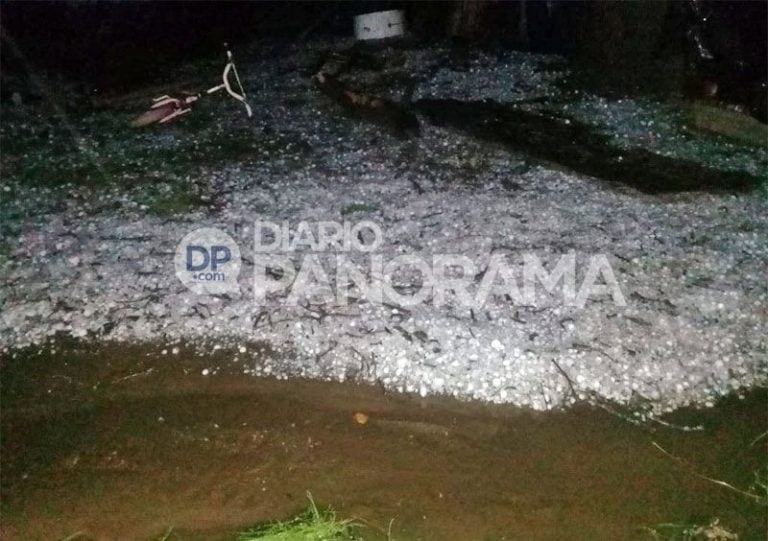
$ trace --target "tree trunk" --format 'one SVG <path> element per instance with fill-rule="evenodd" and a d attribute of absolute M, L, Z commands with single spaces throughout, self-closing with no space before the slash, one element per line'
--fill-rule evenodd
<path fill-rule="evenodd" d="M 488 3 L 481 0 L 464 0 L 456 6 L 451 22 L 450 35 L 463 38 L 469 41 L 474 41 L 482 34 L 483 28 L 483 15 Z"/>

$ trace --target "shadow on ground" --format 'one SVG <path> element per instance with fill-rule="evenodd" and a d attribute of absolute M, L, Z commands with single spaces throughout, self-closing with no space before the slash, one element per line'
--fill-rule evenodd
<path fill-rule="evenodd" d="M 528 154 L 533 158 L 559 164 L 576 172 L 611 182 L 627 185 L 646 193 L 666 193 L 692 191 L 748 191 L 759 186 L 763 180 L 745 173 L 711 169 L 694 162 L 666 157 L 641 148 L 621 149 L 610 144 L 610 137 L 587 124 L 570 119 L 555 118 L 530 112 L 489 100 L 481 101 L 464 101 L 449 99 L 423 99 L 414 103 L 415 110 L 425 115 L 432 123 L 461 130 L 481 139 L 501 143 L 511 148 Z"/>

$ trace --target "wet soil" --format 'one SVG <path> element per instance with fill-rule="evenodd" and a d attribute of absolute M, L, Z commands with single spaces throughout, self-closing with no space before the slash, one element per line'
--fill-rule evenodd
<path fill-rule="evenodd" d="M 683 432 L 656 425 L 638 428 L 605 411 L 583 406 L 564 412 L 536 413 L 516 408 L 384 393 L 379 387 L 297 380 L 283 381 L 245 376 L 230 351 L 199 355 L 184 346 L 176 356 L 149 347 L 69 345 L 59 352 L 27 353 L 3 359 L 0 371 L 2 386 L 2 539 L 51 540 L 82 532 L 80 539 L 156 539 L 172 525 L 174 539 L 230 539 L 247 525 L 286 517 L 306 507 L 308 489 L 320 506 L 332 505 L 340 517 L 356 517 L 365 523 L 365 539 L 386 539 L 386 527 L 393 518 L 392 539 L 471 540 L 510 539 L 651 539 L 641 528 L 664 522 L 707 522 L 715 516 L 744 539 L 764 539 L 766 509 L 736 493 L 694 475 L 694 471 L 746 488 L 767 458 L 765 441 L 752 442 L 768 425 L 768 392 L 760 390 L 725 400 L 714 409 L 679 411 L 667 420 L 705 426 L 702 432 Z M 690 464 L 684 466 L 654 448 L 653 441 Z M 353 417 L 359 411 L 370 416 L 360 425 Z M 206 367 L 217 373 L 201 375 Z"/>

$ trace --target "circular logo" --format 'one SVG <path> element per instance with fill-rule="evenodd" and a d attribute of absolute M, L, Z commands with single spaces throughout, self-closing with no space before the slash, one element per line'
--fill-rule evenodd
<path fill-rule="evenodd" d="M 237 280 L 241 266 L 241 255 L 238 247 L 234 240 L 226 233 L 216 228 L 201 228 L 193 231 L 185 236 L 178 245 L 175 253 L 174 264 L 176 275 L 185 286 L 195 293 L 200 294 L 217 294 L 239 292 L 239 288 Z"/>

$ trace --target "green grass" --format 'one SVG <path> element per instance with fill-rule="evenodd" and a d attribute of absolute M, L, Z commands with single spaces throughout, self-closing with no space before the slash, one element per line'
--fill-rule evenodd
<path fill-rule="evenodd" d="M 351 520 L 337 520 L 334 512 L 330 509 L 323 512 L 319 511 L 310 493 L 306 492 L 310 505 L 305 512 L 287 521 L 278 521 L 256 526 L 240 533 L 235 537 L 235 541 L 360 541 L 364 540 L 354 531 L 361 526 Z M 156 541 L 169 541 L 177 537 L 172 526 L 156 539 Z M 85 532 L 77 532 L 59 541 L 75 541 L 81 538 L 85 538 Z"/>
<path fill-rule="evenodd" d="M 761 505 L 768 508 L 768 465 L 761 471 L 754 472 L 754 480 L 752 485 L 749 489 L 748 493 L 754 495 L 756 501 Z"/>
<path fill-rule="evenodd" d="M 255 129 L 248 127 L 226 129 L 205 111 L 199 111 L 199 117 L 181 118 L 173 125 L 132 128 L 127 125 L 130 114 L 118 111 L 101 111 L 80 115 L 17 118 L 11 123 L 7 118 L 0 137 L 4 153 L 3 164 L 6 176 L 15 179 L 24 187 L 55 187 L 67 184 L 97 188 L 155 182 L 159 179 L 170 181 L 197 173 L 201 167 L 245 160 L 260 153 L 269 142 L 262 141 Z"/>
<path fill-rule="evenodd" d="M 720 523 L 719 518 L 712 518 L 706 525 L 697 521 L 674 523 L 664 523 L 651 527 L 643 528 L 655 541 L 735 541 L 740 539 L 739 535 Z M 709 481 L 740 495 L 759 506 L 768 508 L 768 466 L 764 466 L 753 472 L 754 482 L 745 490 L 723 481 L 705 476 L 694 471 L 695 475 L 705 480 Z M 763 445 L 765 440 L 768 436 L 768 430 L 757 436 L 749 445 L 753 446 L 758 444 Z M 676 460 L 682 460 L 668 453 L 653 443 L 667 455 Z"/>
<path fill-rule="evenodd" d="M 246 118 L 227 101 L 212 99 L 199 105 L 193 112 L 165 125 L 131 128 L 128 121 L 140 114 L 147 104 L 142 102 L 116 108 L 64 110 L 60 107 L 54 108 L 47 102 L 17 108 L 3 107 L 0 128 L 0 167 L 2 174 L 0 197 L 0 265 L 7 256 L 8 249 L 3 242 L 19 234 L 23 224 L 42 220 L 45 215 L 68 205 L 74 199 L 97 210 L 111 212 L 124 208 L 134 208 L 151 215 L 170 216 L 186 213 L 207 205 L 215 188 L 211 184 L 212 172 L 258 163 L 261 168 L 271 166 L 282 172 L 304 166 L 311 149 L 301 136 L 294 134 L 265 134 L 261 122 Z"/>
<path fill-rule="evenodd" d="M 139 197 L 139 203 L 145 206 L 148 212 L 160 216 L 170 216 L 187 212 L 192 210 L 205 204 L 200 194 L 194 193 L 193 187 L 170 183 L 159 187 L 149 186 L 143 189 Z"/>
<path fill-rule="evenodd" d="M 0 267 L 2 267 L 6 262 L 10 260 L 11 254 L 11 246 L 4 240 L 0 239 Z"/>
<path fill-rule="evenodd" d="M 652 528 L 645 529 L 655 541 L 737 541 L 740 537 L 719 523 L 719 519 L 715 518 L 706 525 L 701 525 L 693 523 L 670 523 L 660 524 Z"/>
<path fill-rule="evenodd" d="M 374 205 L 370 205 L 365 203 L 353 203 L 344 207 L 341 211 L 341 215 L 344 216 L 356 213 L 368 213 L 377 211 L 378 207 Z"/>
<path fill-rule="evenodd" d="M 324 512 L 319 511 L 309 492 L 307 492 L 310 504 L 306 512 L 290 520 L 283 522 L 276 522 L 253 528 L 240 533 L 236 541 L 357 541 L 362 539 L 353 531 L 360 526 L 349 520 L 339 521 L 331 510 Z"/>
<path fill-rule="evenodd" d="M 173 528 L 171 527 L 166 530 L 166 532 L 156 541 L 169 541 L 173 532 Z"/>

